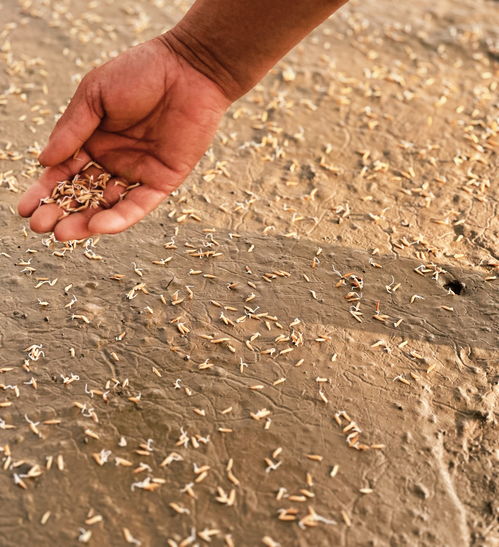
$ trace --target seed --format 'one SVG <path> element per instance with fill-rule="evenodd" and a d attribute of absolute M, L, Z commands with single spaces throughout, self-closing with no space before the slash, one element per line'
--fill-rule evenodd
<path fill-rule="evenodd" d="M 51 515 L 51 513 L 50 511 L 46 511 L 42 516 L 40 522 L 43 525 L 45 525 L 48 521 Z"/>
<path fill-rule="evenodd" d="M 279 355 L 283 355 L 290 352 L 294 351 L 294 348 L 287 348 L 283 350 L 282 350 L 277 354 Z"/>
<path fill-rule="evenodd" d="M 195 483 L 199 483 L 203 481 L 208 475 L 208 473 L 206 470 L 198 475 L 194 481 Z"/>
<path fill-rule="evenodd" d="M 402 376 L 400 375 L 396 377 L 395 376 L 394 380 L 397 380 L 407 385 L 410 385 L 410 382 Z"/>
<path fill-rule="evenodd" d="M 250 412 L 250 416 L 255 420 L 260 420 L 263 418 L 265 418 L 271 414 L 271 413 L 268 409 L 264 408 L 262 409 L 257 411 L 256 413 Z"/>
<path fill-rule="evenodd" d="M 139 540 L 135 539 L 127 527 L 122 529 L 125 541 L 130 544 L 140 545 L 141 543 Z"/>
<path fill-rule="evenodd" d="M 303 496 L 295 495 L 290 495 L 288 498 L 290 501 L 303 502 L 307 501 L 307 497 L 302 495 Z"/>
<path fill-rule="evenodd" d="M 183 457 L 179 454 L 175 452 L 171 452 L 160 464 L 160 467 L 164 467 L 175 461 L 183 461 Z"/>
<path fill-rule="evenodd" d="M 90 530 L 80 529 L 80 534 L 78 537 L 78 541 L 84 543 L 88 543 L 92 535 L 92 533 Z"/>
<path fill-rule="evenodd" d="M 235 486 L 239 486 L 240 482 L 235 476 L 231 470 L 228 470 L 227 475 L 227 477 Z"/>
<path fill-rule="evenodd" d="M 262 539 L 262 543 L 267 547 L 280 547 L 281 544 L 274 540 L 269 536 L 264 536 Z"/>
<path fill-rule="evenodd" d="M 126 459 L 116 456 L 115 459 L 115 465 L 123 466 L 128 467 L 132 466 L 133 464 L 132 462 Z"/>
<path fill-rule="evenodd" d="M 277 447 L 272 453 L 272 458 L 276 459 L 282 452 L 282 447 Z"/>
<path fill-rule="evenodd" d="M 85 524 L 90 525 L 92 525 L 103 521 L 103 517 L 100 515 L 95 515 L 85 520 Z"/>
<path fill-rule="evenodd" d="M 85 429 L 84 433 L 88 436 L 95 439 L 99 439 L 99 437 L 96 433 L 89 429 Z"/>
<path fill-rule="evenodd" d="M 214 536 L 218 535 L 221 531 L 217 529 L 206 529 L 205 527 L 205 529 L 199 532 L 198 531 L 198 536 L 202 539 L 208 543 L 211 542 L 211 537 Z"/>
<path fill-rule="evenodd" d="M 341 514 L 343 519 L 345 523 L 348 527 L 350 527 L 352 523 L 350 518 L 347 512 L 343 510 L 342 509 Z"/>
<path fill-rule="evenodd" d="M 211 339 L 210 342 L 214 344 L 219 344 L 224 342 L 228 342 L 232 339 L 228 338 L 220 338 L 218 339 Z"/>
<path fill-rule="evenodd" d="M 79 319 L 83 321 L 87 324 L 91 323 L 90 322 L 90 320 L 84 315 L 78 314 L 74 314 L 70 317 L 74 320 L 77 319 Z"/>
<path fill-rule="evenodd" d="M 190 514 L 190 513 L 189 509 L 185 507 L 180 504 L 173 502 L 172 502 L 168 504 L 173 510 L 180 514 Z"/>

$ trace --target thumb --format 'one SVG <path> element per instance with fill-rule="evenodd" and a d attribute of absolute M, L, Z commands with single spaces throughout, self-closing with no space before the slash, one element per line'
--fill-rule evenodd
<path fill-rule="evenodd" d="M 75 154 L 84 144 L 99 125 L 103 114 L 96 111 L 94 105 L 100 102 L 92 91 L 96 87 L 89 84 L 86 76 L 80 84 L 76 92 L 61 118 L 59 119 L 50 136 L 49 141 L 39 157 L 40 163 L 45 166 L 54 166 L 66 160 Z"/>

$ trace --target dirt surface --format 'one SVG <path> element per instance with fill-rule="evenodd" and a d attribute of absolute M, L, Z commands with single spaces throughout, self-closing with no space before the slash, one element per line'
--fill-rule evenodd
<path fill-rule="evenodd" d="M 351 2 L 293 51 L 259 86 L 231 108 L 211 148 L 184 186 L 156 212 L 125 234 L 68 247 L 30 232 L 13 210 L 21 192 L 38 173 L 36 158 L 59 112 L 85 71 L 129 46 L 160 33 L 179 19 L 187 5 L 157 0 L 126 2 L 67 0 L 2 0 L 0 7 L 0 152 L 2 324 L 0 331 L 0 545 L 69 545 L 218 546 L 497 545 L 497 439 L 498 257 L 497 184 L 498 10 L 494 1 Z"/>

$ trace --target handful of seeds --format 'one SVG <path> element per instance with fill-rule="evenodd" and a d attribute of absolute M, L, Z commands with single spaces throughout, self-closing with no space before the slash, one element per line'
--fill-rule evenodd
<path fill-rule="evenodd" d="M 106 208 L 110 206 L 104 195 L 108 183 L 112 177 L 111 174 L 104 171 L 97 175 L 85 173 L 91 166 L 102 170 L 102 167 L 96 163 L 91 161 L 77 174 L 70 180 L 64 180 L 57 183 L 50 196 L 41 200 L 43 204 L 56 203 L 64 212 L 64 216 L 91 208 L 104 207 Z M 125 191 L 119 196 L 122 200 L 129 191 L 139 185 L 139 183 L 130 185 L 121 181 L 115 181 L 115 184 L 125 187 Z"/>

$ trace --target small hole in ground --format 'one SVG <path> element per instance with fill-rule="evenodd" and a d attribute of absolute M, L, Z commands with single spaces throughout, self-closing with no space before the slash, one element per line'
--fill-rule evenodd
<path fill-rule="evenodd" d="M 452 280 L 445 284 L 444 287 L 445 289 L 450 290 L 457 295 L 459 295 L 463 293 L 465 289 L 465 285 L 459 281 L 457 280 Z"/>

